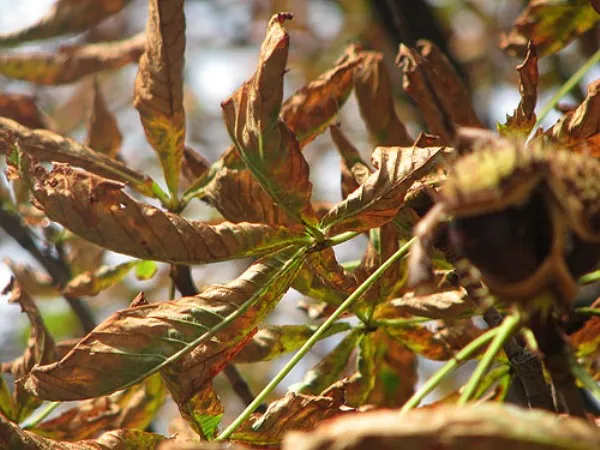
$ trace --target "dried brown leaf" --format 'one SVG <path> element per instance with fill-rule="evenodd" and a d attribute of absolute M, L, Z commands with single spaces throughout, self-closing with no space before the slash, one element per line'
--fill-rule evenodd
<path fill-rule="evenodd" d="M 171 193 L 177 193 L 185 140 L 185 113 L 183 105 L 183 77 L 185 42 L 185 17 L 183 7 L 183 0 L 149 0 L 149 17 L 146 29 L 146 49 L 140 60 L 138 74 L 136 78 L 134 104 L 138 110 L 148 140 L 159 156 L 167 184 Z"/>
<path fill-rule="evenodd" d="M 224 413 L 224 408 L 218 396 L 213 389 L 211 380 L 209 381 L 189 399 L 178 405 L 182 416 L 198 435 L 203 440 L 211 440 L 216 432 L 219 424 Z"/>
<path fill-rule="evenodd" d="M 344 407 L 339 401 L 330 397 L 319 397 L 288 393 L 286 396 L 270 404 L 266 412 L 261 415 L 256 414 L 244 423 L 240 427 L 232 436 L 232 440 L 256 446 L 279 445 L 284 434 L 292 430 L 311 430 L 319 423 L 327 419 L 350 412 L 351 408 Z"/>
<path fill-rule="evenodd" d="M 49 174 L 39 166 L 35 170 L 33 193 L 36 202 L 47 214 L 49 218 L 61 224 L 74 233 L 91 242 L 106 248 L 142 259 L 165 261 L 175 263 L 201 263 L 269 253 L 295 243 L 303 242 L 304 238 L 302 227 L 282 227 L 260 224 L 234 224 L 228 223 L 212 226 L 199 221 L 184 219 L 178 215 L 162 211 L 149 205 L 137 202 L 123 192 L 122 185 L 58 163 Z"/>
<path fill-rule="evenodd" d="M 284 440 L 283 450 L 364 450 L 376 448 L 380 450 L 404 449 L 409 450 L 427 450 L 431 449 L 458 450 L 473 448 L 484 450 L 499 450 L 509 448 L 513 450 L 582 450 L 600 447 L 600 430 L 581 419 L 561 416 L 541 410 L 529 410 L 497 403 L 486 403 L 475 406 L 461 407 L 444 405 L 434 409 L 417 409 L 402 415 L 396 411 L 380 411 L 358 414 L 350 414 L 330 421 L 309 432 L 296 432 L 288 434 Z"/>
<path fill-rule="evenodd" d="M 469 312 L 473 312 L 473 305 L 471 301 L 466 298 L 466 294 L 462 291 L 453 290 L 422 296 L 417 296 L 412 293 L 405 294 L 402 298 L 396 299 L 391 302 L 394 307 L 398 310 L 399 314 L 407 314 L 436 319 L 454 319 L 461 315 Z"/>
<path fill-rule="evenodd" d="M 8 266 L 18 282 L 20 286 L 27 286 L 27 293 L 31 296 L 37 299 L 41 297 L 56 297 L 61 294 L 50 276 L 45 272 L 39 271 L 28 265 L 15 263 L 11 258 L 6 258 L 2 261 Z"/>
<path fill-rule="evenodd" d="M 74 33 L 82 32 L 94 26 L 123 9 L 131 0 L 57 0 L 53 6 L 38 22 L 25 28 L 9 33 L 0 35 L 0 46 L 9 46 L 21 44 L 25 42 L 49 38 Z"/>
<path fill-rule="evenodd" d="M 594 26 L 600 19 L 600 15 L 593 9 L 588 0 L 531 0 L 516 21 L 513 28 L 509 33 L 502 35 L 500 44 L 502 48 L 523 58 L 527 52 L 529 41 L 533 41 L 540 56 L 544 56 L 558 52 L 573 39 Z"/>
<path fill-rule="evenodd" d="M 75 297 L 84 296 L 94 296 L 123 280 L 130 270 L 139 264 L 139 261 L 130 261 L 113 266 L 103 266 L 94 271 L 90 271 L 82 273 L 71 279 L 68 284 L 64 287 L 63 292 L 64 295 Z"/>
<path fill-rule="evenodd" d="M 446 57 L 434 43 L 427 41 L 418 41 L 416 51 L 401 44 L 398 56 L 398 63 L 403 72 L 403 88 L 417 104 L 421 112 L 430 132 L 440 136 L 446 144 L 452 143 L 452 136 L 448 135 L 445 124 L 444 116 L 448 117 L 456 127 L 461 126 L 483 128 L 476 115 L 471 103 L 470 95 L 453 67 Z M 430 86 L 435 91 L 435 95 L 440 102 L 436 102 L 430 91 Z M 424 70 L 431 82 L 429 87 L 424 77 L 423 72 Z M 445 110 L 439 112 L 439 103 Z"/>
<path fill-rule="evenodd" d="M 340 125 L 330 126 L 330 133 L 333 141 L 341 157 L 341 181 L 342 199 L 346 199 L 349 194 L 359 188 L 360 185 L 363 184 L 371 173 L 370 169 L 362 159 L 360 153 L 341 130 Z"/>
<path fill-rule="evenodd" d="M 321 226 L 329 233 L 348 231 L 362 231 L 381 226 L 393 219 L 403 205 L 404 196 L 413 183 L 433 169 L 439 163 L 444 147 L 423 148 L 413 147 L 377 147 L 373 154 L 373 163 L 377 170 L 367 178 L 363 185 L 353 192 L 343 201 L 337 204 L 321 221 Z"/>
<path fill-rule="evenodd" d="M 29 128 L 37 129 L 40 128 L 49 128 L 48 119 L 37 106 L 35 98 L 27 95 L 4 93 L 0 93 L 0 116 L 11 119 Z"/>
<path fill-rule="evenodd" d="M 184 148 L 182 163 L 182 174 L 189 184 L 192 184 L 206 175 L 210 167 L 210 163 L 199 153 L 190 147 L 186 146 Z"/>
<path fill-rule="evenodd" d="M 66 356 L 56 363 L 36 367 L 25 380 L 24 386 L 38 397 L 50 400 L 75 400 L 105 395 L 133 385 L 162 369 L 172 395 L 178 404 L 183 404 L 205 386 L 206 382 L 214 377 L 254 334 L 259 323 L 270 313 L 289 286 L 302 263 L 298 258 L 284 264 L 268 258 L 255 263 L 237 279 L 225 285 L 213 285 L 197 296 L 127 308 L 110 316 L 77 344 Z"/>
<path fill-rule="evenodd" d="M 56 85 L 74 82 L 86 76 L 106 70 L 114 70 L 137 61 L 143 52 L 144 36 L 140 34 L 128 39 L 121 41 L 69 46 L 61 47 L 56 54 L 38 53 L 17 53 L 0 55 L 0 74 L 6 77 L 44 85 Z"/>
<path fill-rule="evenodd" d="M 586 321 L 585 325 L 574 333 L 569 336 L 569 339 L 578 357 L 584 357 L 596 354 L 600 343 L 600 317 L 595 316 Z"/>
<path fill-rule="evenodd" d="M 94 81 L 93 88 L 93 95 L 92 108 L 87 123 L 87 136 L 86 145 L 97 152 L 104 154 L 113 159 L 115 158 L 120 149 L 122 141 L 122 136 L 115 117 L 108 107 L 98 83 Z"/>

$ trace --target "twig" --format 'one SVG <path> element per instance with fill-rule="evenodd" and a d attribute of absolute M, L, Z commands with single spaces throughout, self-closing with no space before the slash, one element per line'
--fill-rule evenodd
<path fill-rule="evenodd" d="M 248 384 L 235 365 L 230 364 L 222 371 L 230 383 L 234 392 L 239 396 L 246 406 L 250 405 L 255 400 L 255 396 L 252 392 Z M 191 271 L 189 266 L 185 265 L 172 265 L 170 275 L 177 290 L 184 296 L 193 296 L 198 294 L 199 292 L 191 276 Z M 261 412 L 266 411 L 266 404 L 260 404 L 256 411 Z"/>
<path fill-rule="evenodd" d="M 19 245 L 30 253 L 45 269 L 59 288 L 64 288 L 71 278 L 70 270 L 63 260 L 55 258 L 48 254 L 41 251 L 36 244 L 30 232 L 19 217 L 0 207 L 0 225 Z M 80 298 L 72 296 L 64 295 L 65 298 L 73 311 L 78 318 L 85 333 L 87 334 L 95 328 L 96 324 L 91 311 L 85 303 Z"/>

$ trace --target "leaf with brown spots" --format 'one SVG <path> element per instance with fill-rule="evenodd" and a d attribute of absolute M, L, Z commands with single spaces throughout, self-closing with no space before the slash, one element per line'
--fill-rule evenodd
<path fill-rule="evenodd" d="M 0 46 L 14 46 L 30 41 L 51 38 L 67 34 L 83 32 L 122 10 L 131 0 L 57 0 L 53 6 L 38 22 L 23 29 L 0 35 Z"/>
<path fill-rule="evenodd" d="M 284 434 L 292 430 L 311 430 L 319 423 L 327 419 L 354 411 L 347 407 L 337 400 L 330 397 L 319 397 L 288 393 L 286 396 L 270 404 L 266 412 L 262 415 L 256 414 L 241 425 L 231 438 L 234 441 L 250 444 L 254 446 L 267 446 L 280 444 Z"/>
<path fill-rule="evenodd" d="M 240 224 L 224 223 L 214 226 L 195 220 L 185 219 L 178 215 L 162 211 L 150 205 L 137 202 L 123 191 L 123 185 L 64 165 L 56 164 L 50 174 L 40 167 L 34 169 L 32 192 L 38 206 L 44 210 L 50 219 L 59 223 L 82 238 L 108 249 L 142 259 L 162 261 L 181 264 L 195 264 L 271 253 L 293 244 L 307 242 L 302 226 L 288 227 L 244 223 Z"/>
<path fill-rule="evenodd" d="M 97 327 L 58 362 L 35 367 L 23 382 L 26 389 L 38 397 L 50 400 L 76 400 L 105 395 L 134 385 L 160 370 L 165 374 L 171 393 L 178 404 L 184 404 L 223 368 L 235 353 L 241 349 L 256 331 L 256 328 L 273 309 L 290 285 L 302 263 L 302 259 L 295 254 L 284 264 L 272 259 L 263 259 L 253 264 L 237 279 L 225 285 L 212 285 L 197 296 L 127 308 L 112 315 Z"/>
<path fill-rule="evenodd" d="M 186 125 L 183 103 L 183 77 L 185 42 L 185 19 L 182 0 L 149 0 L 149 17 L 146 29 L 146 50 L 140 59 L 139 68 L 135 84 L 134 105 L 138 110 L 148 140 L 159 156 L 166 182 L 172 197 L 177 197 L 179 179 L 185 142 Z"/>
<path fill-rule="evenodd" d="M 483 403 L 464 407 L 452 405 L 413 410 L 403 414 L 393 410 L 387 410 L 347 415 L 327 422 L 310 431 L 289 433 L 284 440 L 282 450 L 368 450 L 372 449 L 385 450 L 401 449 L 412 450 L 440 449 L 449 450 L 463 450 L 467 448 L 486 450 L 508 449 L 515 450 L 582 450 L 600 447 L 600 431 L 592 424 L 581 419 L 556 414 L 540 410 L 529 410 L 514 406 L 497 403 Z"/>
<path fill-rule="evenodd" d="M 354 72 L 355 90 L 361 115 L 365 121 L 373 142 L 377 145 L 388 146 L 410 146 L 414 141 L 409 135 L 404 124 L 399 119 L 395 110 L 391 80 L 383 59 L 383 55 L 378 52 L 360 51 L 353 46 L 350 51 L 358 55 L 361 62 Z"/>
<path fill-rule="evenodd" d="M 92 108 L 87 123 L 87 136 L 86 145 L 97 152 L 104 154 L 113 159 L 115 159 L 120 149 L 122 141 L 122 136 L 115 117 L 109 109 L 98 83 L 94 81 L 93 88 L 93 97 Z"/>
<path fill-rule="evenodd" d="M 43 85 L 57 85 L 75 82 L 86 76 L 107 70 L 115 70 L 132 63 L 137 62 L 143 52 L 144 40 L 144 35 L 140 34 L 131 38 L 120 41 L 68 46 L 61 47 L 55 54 L 41 53 L 16 53 L 0 55 L 0 74 L 6 77 Z"/>
<path fill-rule="evenodd" d="M 204 386 L 197 391 L 193 396 L 182 403 L 178 403 L 179 409 L 182 416 L 193 429 L 198 434 L 202 440 L 211 440 L 216 432 L 224 413 L 224 407 L 212 386 L 212 381 L 207 381 Z"/>
<path fill-rule="evenodd" d="M 502 48 L 513 54 L 524 57 L 528 50 L 528 41 L 533 41 L 540 57 L 555 53 L 562 49 L 573 39 L 593 27 L 600 19 L 600 15 L 593 9 L 588 0 L 532 0 L 527 5 L 525 9 L 516 20 L 512 30 L 502 36 L 500 44 Z"/>
<path fill-rule="evenodd" d="M 430 133 L 438 135 L 448 144 L 453 142 L 453 136 L 449 136 L 444 117 L 452 121 L 455 126 L 459 126 L 483 128 L 473 109 L 469 93 L 451 64 L 446 57 L 434 43 L 427 41 L 419 41 L 415 50 L 401 44 L 397 62 L 403 73 L 403 88 L 417 104 L 422 114 Z M 423 74 L 423 70 L 427 75 L 429 80 L 435 80 L 428 84 Z M 434 90 L 436 99 L 433 97 L 430 88 Z M 439 111 L 440 106 L 445 110 Z"/>
<path fill-rule="evenodd" d="M 519 90 L 521 99 L 517 108 L 513 115 L 507 115 L 507 120 L 505 124 L 498 124 L 499 131 L 503 134 L 521 134 L 527 136 L 532 129 L 536 121 L 535 107 L 537 102 L 537 88 L 539 80 L 538 62 L 538 58 L 535 45 L 530 41 L 524 62 L 516 67 L 520 78 Z"/>
<path fill-rule="evenodd" d="M 35 98 L 27 95 L 4 93 L 0 93 L 0 116 L 11 119 L 26 127 L 34 129 L 43 128 L 49 128 L 48 119 L 38 107 Z"/>
<path fill-rule="evenodd" d="M 373 163 L 377 170 L 368 177 L 362 185 L 344 200 L 333 207 L 330 211 L 321 221 L 320 226 L 329 234 L 347 231 L 365 231 L 375 227 L 379 227 L 393 219 L 402 206 L 404 196 L 413 183 L 436 167 L 440 161 L 443 151 L 443 147 L 422 148 L 414 147 L 377 147 L 373 153 Z"/>
<path fill-rule="evenodd" d="M 283 77 L 286 68 L 289 44 L 289 37 L 283 26 L 283 22 L 291 18 L 290 14 L 282 13 L 274 16 L 269 23 L 266 37 L 261 48 L 258 67 L 254 75 L 222 103 L 223 116 L 229 132 L 244 164 L 253 174 L 256 180 L 286 215 L 298 222 L 313 226 L 318 221 L 310 203 L 312 187 L 309 177 L 308 165 L 302 154 L 297 140 L 284 122 L 279 119 L 283 94 Z"/>
<path fill-rule="evenodd" d="M 335 117 L 352 91 L 354 70 L 359 62 L 360 58 L 344 56 L 338 61 L 333 68 L 323 73 L 316 79 L 307 84 L 287 99 L 282 106 L 280 116 L 291 132 L 295 134 L 301 149 L 324 131 Z"/>

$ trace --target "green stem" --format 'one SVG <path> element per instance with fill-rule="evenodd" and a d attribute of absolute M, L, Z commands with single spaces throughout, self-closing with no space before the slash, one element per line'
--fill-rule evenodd
<path fill-rule="evenodd" d="M 506 341 L 518 328 L 521 324 L 521 317 L 518 312 L 506 317 L 501 325 L 497 328 L 498 332 L 466 385 L 460 398 L 457 403 L 459 405 L 464 405 L 470 400 L 477 391 L 479 385 L 485 374 L 492 364 L 497 354 L 501 351 L 502 347 Z"/>
<path fill-rule="evenodd" d="M 532 135 L 540 125 L 547 115 L 565 95 L 569 93 L 592 67 L 596 64 L 600 62 L 600 49 L 591 56 L 589 60 L 566 81 L 545 106 L 539 114 L 536 122 L 532 130 Z"/>
<path fill-rule="evenodd" d="M 600 387 L 597 382 L 593 378 L 577 360 L 573 354 L 569 350 L 568 355 L 569 364 L 571 371 L 574 377 L 582 383 L 584 387 L 590 391 L 596 398 L 596 399 L 600 400 Z"/>
<path fill-rule="evenodd" d="M 594 316 L 600 316 L 600 308 L 582 307 L 580 308 L 576 308 L 574 311 L 576 314 Z"/>
<path fill-rule="evenodd" d="M 381 277 L 386 270 L 408 253 L 410 247 L 414 240 L 412 239 L 399 249 L 389 258 L 356 289 L 328 318 L 305 343 L 282 369 L 275 376 L 256 397 L 254 401 L 215 439 L 218 440 L 224 440 L 230 437 L 237 429 L 255 410 L 289 373 L 306 354 L 328 329 L 355 301 L 361 297 L 375 281 Z"/>
<path fill-rule="evenodd" d="M 326 239 L 325 243 L 326 243 L 328 247 L 335 246 L 352 239 L 360 234 L 361 233 L 351 231 L 349 232 L 345 232 L 334 236 L 330 238 Z"/>
<path fill-rule="evenodd" d="M 351 261 L 345 262 L 341 264 L 344 269 L 351 272 L 355 270 L 360 266 L 361 262 L 361 260 L 353 260 Z"/>
<path fill-rule="evenodd" d="M 592 272 L 591 272 L 584 275 L 579 278 L 578 283 L 581 284 L 587 284 L 600 280 L 600 270 Z"/>
<path fill-rule="evenodd" d="M 427 380 L 427 382 L 405 403 L 400 412 L 404 413 L 418 406 L 423 399 L 436 388 L 443 379 L 450 374 L 457 368 L 472 357 L 479 349 L 493 339 L 498 333 L 499 329 L 495 328 L 488 331 L 472 341 L 457 353 L 453 359 L 449 360 L 446 364 Z"/>
<path fill-rule="evenodd" d="M 21 424 L 20 423 L 20 427 L 24 429 L 30 429 L 35 427 L 47 418 L 62 402 L 50 402 L 46 407 L 37 417 L 28 422 L 26 421 Z"/>
<path fill-rule="evenodd" d="M 171 201 L 168 195 L 156 182 L 152 181 L 152 185 L 151 188 L 154 195 L 161 203 L 164 207 L 168 208 L 170 205 Z"/>

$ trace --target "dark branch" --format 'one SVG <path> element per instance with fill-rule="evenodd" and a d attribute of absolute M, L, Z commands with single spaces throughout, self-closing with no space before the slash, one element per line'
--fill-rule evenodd
<path fill-rule="evenodd" d="M 70 269 L 64 261 L 56 258 L 40 250 L 36 244 L 30 232 L 18 216 L 11 213 L 0 207 L 0 227 L 34 257 L 45 269 L 58 287 L 62 289 L 70 281 L 71 277 Z M 91 311 L 83 301 L 79 298 L 65 295 L 65 298 L 73 311 L 78 318 L 84 331 L 86 334 L 95 328 L 96 324 Z"/>

